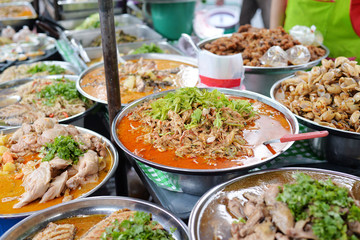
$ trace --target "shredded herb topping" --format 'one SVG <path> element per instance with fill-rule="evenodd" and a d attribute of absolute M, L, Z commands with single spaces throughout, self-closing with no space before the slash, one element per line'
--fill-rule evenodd
<path fill-rule="evenodd" d="M 160 47 L 153 43 L 149 44 L 144 44 L 140 47 L 131 52 L 131 54 L 135 54 L 152 53 L 164 53 L 164 52 Z"/>
<path fill-rule="evenodd" d="M 80 156 L 84 155 L 84 151 L 80 149 L 79 145 L 83 143 L 80 143 L 76 142 L 71 136 L 59 136 L 55 138 L 53 143 L 46 143 L 46 146 L 43 147 L 42 151 L 45 155 L 45 157 L 41 160 L 44 161 L 48 161 L 52 160 L 55 156 L 57 154 L 59 158 L 66 160 L 71 160 L 72 164 L 76 164 L 78 161 Z"/>
<path fill-rule="evenodd" d="M 42 98 L 45 99 L 44 104 L 49 106 L 53 106 L 55 102 L 56 99 L 60 96 L 64 97 L 67 101 L 74 99 L 80 99 L 84 102 L 87 102 L 87 99 L 80 94 L 77 90 L 76 87 L 76 83 L 67 79 L 56 79 L 52 84 L 48 85 L 40 91 L 37 95 L 38 98 Z"/>
<path fill-rule="evenodd" d="M 106 228 L 105 232 L 102 234 L 101 239 L 104 240 L 125 240 L 129 239 L 146 240 L 167 240 L 167 239 L 171 240 L 175 239 L 164 229 L 159 229 L 155 227 L 158 223 L 155 221 L 151 221 L 151 214 L 143 212 L 136 212 L 133 217 L 130 218 L 121 222 L 117 220 L 113 222 L 112 226 Z M 177 229 L 172 229 L 173 232 Z"/>
<path fill-rule="evenodd" d="M 65 73 L 65 69 L 60 66 L 53 64 L 48 64 L 42 63 L 34 66 L 27 71 L 27 73 L 36 74 L 34 73 L 44 72 L 48 71 L 50 75 L 60 74 Z"/>
<path fill-rule="evenodd" d="M 252 117 L 257 113 L 253 109 L 251 103 L 245 100 L 237 99 L 230 99 L 217 90 L 209 91 L 193 87 L 191 88 L 181 88 L 169 93 L 163 97 L 151 103 L 151 108 L 150 115 L 155 119 L 164 120 L 168 120 L 168 112 L 171 110 L 179 114 L 187 110 L 191 110 L 195 105 L 197 109 L 191 114 L 191 122 L 186 125 L 186 128 L 193 128 L 203 121 L 204 116 L 203 109 L 216 108 L 216 119 L 214 122 L 215 127 L 219 128 L 223 125 L 222 113 L 221 108 L 229 108 L 239 113 L 243 116 Z M 244 127 L 243 125 L 238 127 Z"/>
<path fill-rule="evenodd" d="M 312 179 L 311 177 L 302 173 L 298 173 L 293 176 L 296 180 L 296 184 L 285 184 L 282 191 L 278 195 L 277 200 L 286 203 L 297 221 L 303 219 L 309 218 L 313 219 L 312 228 L 315 235 L 318 236 L 319 240 L 338 239 L 348 239 L 347 232 L 347 226 L 346 222 L 351 221 L 360 221 L 360 208 L 354 204 L 354 199 L 349 196 L 348 188 L 336 186 L 329 178 L 327 181 L 320 181 Z M 345 211 L 341 211 L 345 208 L 349 208 L 349 212 L 347 215 Z M 354 235 L 350 239 L 358 239 Z"/>

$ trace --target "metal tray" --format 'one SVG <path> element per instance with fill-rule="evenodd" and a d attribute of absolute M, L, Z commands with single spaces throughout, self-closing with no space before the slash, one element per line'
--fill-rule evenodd
<path fill-rule="evenodd" d="M 140 24 L 136 24 L 136 25 L 116 28 L 116 30 L 122 30 L 126 33 L 143 39 L 142 42 L 148 40 L 158 40 L 162 39 L 162 36 L 147 26 L 145 25 Z M 101 34 L 101 30 L 99 29 L 95 29 L 93 30 L 85 30 L 79 31 L 72 33 L 71 32 L 65 33 L 68 38 L 69 39 L 73 38 L 76 40 L 80 41 L 84 48 L 87 49 L 98 48 L 102 48 L 100 47 L 91 47 L 89 46 L 93 40 L 94 39 Z"/>
<path fill-rule="evenodd" d="M 118 152 L 117 151 L 115 147 L 110 140 L 103 136 L 91 130 L 84 128 L 75 126 L 82 133 L 87 133 L 97 137 L 101 139 L 105 143 L 109 150 L 113 158 L 113 162 L 111 168 L 105 177 L 102 182 L 100 182 L 97 186 L 86 193 L 80 196 L 79 198 L 84 198 L 92 194 L 98 190 L 102 185 L 106 183 L 115 172 L 118 166 L 119 160 Z M 9 218 L 9 219 L 14 218 L 26 217 L 36 212 L 40 212 L 43 210 L 40 210 L 36 211 L 23 213 L 9 214 L 0 214 L 0 219 L 4 219 Z M 0 131 L 4 134 L 9 134 L 15 132 L 18 128 L 19 127 L 15 128 L 3 130 Z M 57 205 L 61 205 L 63 204 L 59 204 Z"/>
<path fill-rule="evenodd" d="M 81 10 L 75 11 L 65 12 L 61 10 L 59 11 L 60 19 L 65 20 L 70 20 L 80 18 L 85 18 L 94 13 L 99 12 L 99 9 L 92 9 L 88 10 Z M 122 9 L 120 8 L 115 8 L 114 10 L 114 14 L 117 15 L 121 14 L 122 13 Z"/>
<path fill-rule="evenodd" d="M 229 239 L 231 224 L 235 219 L 228 213 L 224 204 L 221 200 L 227 197 L 231 198 L 238 197 L 243 201 L 247 200 L 241 195 L 245 192 L 251 192 L 257 195 L 262 194 L 267 187 L 268 184 L 289 184 L 293 182 L 292 174 L 299 172 L 305 173 L 318 180 L 326 180 L 329 178 L 337 184 L 345 187 L 350 190 L 359 201 L 360 193 L 360 178 L 352 175 L 334 171 L 311 168 L 298 168 L 283 168 L 258 172 L 239 177 L 219 185 L 213 188 L 200 198 L 191 213 L 188 226 L 190 231 L 190 236 L 192 240 L 217 239 L 215 235 L 215 228 L 217 235 L 221 233 L 222 237 L 219 239 Z"/>
<path fill-rule="evenodd" d="M 117 26 L 115 27 L 120 27 L 137 24 L 142 24 L 142 20 L 129 14 L 123 14 L 119 15 L 115 15 L 114 18 L 116 24 L 117 22 Z M 72 30 L 75 32 L 81 30 L 73 30 L 82 23 L 85 19 L 86 18 L 84 18 L 80 19 L 64 20 L 57 22 L 67 30 Z"/>
<path fill-rule="evenodd" d="M 123 57 L 124 60 L 129 60 L 140 59 L 141 57 L 145 59 L 157 59 L 170 60 L 184 63 L 189 64 L 197 67 L 197 63 L 196 59 L 188 57 L 176 55 L 164 54 L 138 54 L 136 55 L 128 55 Z M 87 74 L 92 71 L 99 68 L 103 68 L 105 63 L 101 62 L 99 63 L 94 65 L 82 72 L 78 78 L 76 85 L 78 91 L 83 95 L 88 98 L 92 100 L 103 104 L 108 104 L 106 103 L 108 102 L 98 98 L 88 94 L 88 93 L 84 91 L 81 87 L 82 78 Z M 127 106 L 129 104 L 122 104 L 123 106 Z"/>
<path fill-rule="evenodd" d="M 32 14 L 32 16 L 14 17 L 0 18 L 0 28 L 7 27 L 5 26 L 9 25 L 15 28 L 20 27 L 24 25 L 28 25 L 30 22 L 30 20 L 34 20 L 37 16 L 37 14 L 30 2 L 25 2 L 18 2 L 6 3 L 0 4 L 0 8 L 10 6 L 21 6 L 28 7 L 30 10 Z"/>
<path fill-rule="evenodd" d="M 326 58 L 329 54 L 330 52 L 328 48 L 323 45 L 321 45 L 322 48 L 326 50 L 326 51 L 325 55 L 318 59 L 314 61 L 309 62 L 305 64 L 295 65 L 291 65 L 284 67 L 261 67 L 245 66 L 244 64 L 245 72 L 245 73 L 264 74 L 276 74 L 291 73 L 299 70 L 303 70 L 308 69 L 320 63 L 322 59 Z M 210 38 L 205 39 L 199 42 L 197 45 L 200 49 L 206 44 L 223 37 L 229 37 L 233 34 L 226 34 L 224 35 L 218 36 Z"/>
<path fill-rule="evenodd" d="M 63 11 L 79 11 L 83 10 L 94 9 L 98 10 L 98 0 L 76 0 L 78 1 L 72 0 L 60 0 L 56 2 L 58 3 L 57 4 L 62 7 Z M 115 9 L 117 5 L 117 3 L 121 2 L 121 0 L 113 0 L 113 5 Z"/>
<path fill-rule="evenodd" d="M 72 81 L 77 81 L 78 77 L 74 75 L 50 75 L 52 76 L 47 76 L 30 78 L 20 79 L 0 84 L 0 95 L 4 96 L 5 94 L 8 95 L 12 95 L 11 94 L 14 90 L 14 88 L 19 87 L 19 86 L 32 81 L 39 78 L 52 79 L 60 78 L 64 77 Z M 96 108 L 98 104 L 95 102 L 94 104 L 83 112 L 69 117 L 58 121 L 60 122 L 58 123 L 63 123 L 70 124 L 75 121 L 79 119 L 84 117 L 91 112 Z M 0 129 L 9 128 L 15 128 L 19 126 L 7 125 L 0 125 Z"/>
<path fill-rule="evenodd" d="M 152 203 L 145 201 L 127 197 L 115 197 L 103 196 L 101 197 L 92 197 L 75 201 L 50 208 L 42 212 L 33 215 L 25 219 L 17 224 L 8 231 L 0 238 L 1 240 L 10 239 L 26 239 L 45 227 L 49 222 L 76 216 L 83 215 L 104 214 L 108 215 L 120 209 L 127 208 L 131 210 L 148 212 L 152 214 L 153 219 L 161 224 L 169 233 L 171 229 L 175 228 L 176 230 L 172 235 L 177 240 L 189 240 L 189 235 L 187 227 L 181 220 L 168 211 Z"/>
<path fill-rule="evenodd" d="M 20 64 L 23 65 L 31 65 L 35 64 L 35 65 L 43 63 L 47 65 L 56 65 L 61 67 L 68 71 L 72 72 L 72 74 L 67 74 L 70 75 L 78 75 L 80 74 L 80 70 L 70 63 L 63 61 L 42 61 L 34 63 L 30 63 Z M 14 81 L 18 79 L 22 79 L 25 77 L 20 77 L 22 78 L 13 79 L 8 81 L 0 82 L 1 84 L 6 83 L 10 81 Z M 0 77 L 2 74 L 1 72 Z M 21 65 L 16 65 L 19 66 Z M 40 77 L 39 75 L 38 77 Z"/>
<path fill-rule="evenodd" d="M 174 47 L 170 44 L 164 40 L 159 42 L 157 41 L 149 41 L 139 42 L 129 43 L 119 44 L 118 47 L 119 53 L 122 54 L 126 55 L 132 50 L 136 49 L 140 47 L 144 44 L 149 44 L 154 43 L 158 46 L 163 50 L 165 51 L 165 54 L 181 55 L 185 55 L 180 50 Z M 91 60 L 92 59 L 100 58 L 103 56 L 103 52 L 102 48 L 89 48 L 85 50 Z"/>

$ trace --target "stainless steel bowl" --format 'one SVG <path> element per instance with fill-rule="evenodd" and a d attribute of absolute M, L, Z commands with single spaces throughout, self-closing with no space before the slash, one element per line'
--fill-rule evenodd
<path fill-rule="evenodd" d="M 327 137 L 314 139 L 309 140 L 311 148 L 318 156 L 336 164 L 347 166 L 356 166 L 356 167 L 360 165 L 360 133 L 352 132 L 321 125 L 313 121 L 308 119 L 301 116 L 295 115 L 299 122 L 307 127 L 310 131 L 321 130 L 326 130 L 330 133 Z M 277 100 L 276 94 L 281 85 L 281 82 L 286 79 L 294 77 L 294 75 L 285 78 L 278 81 L 271 87 L 270 94 L 272 99 Z"/>
<path fill-rule="evenodd" d="M 218 184 L 238 176 L 245 174 L 248 170 L 262 165 L 272 160 L 292 146 L 293 142 L 289 142 L 281 151 L 270 157 L 263 159 L 259 162 L 255 162 L 250 164 L 231 168 L 217 169 L 189 169 L 172 167 L 159 164 L 153 162 L 138 156 L 127 149 L 119 139 L 117 135 L 116 128 L 119 122 L 136 107 L 141 104 L 150 100 L 160 98 L 169 92 L 175 90 L 171 90 L 155 94 L 153 94 L 138 100 L 132 103 L 122 110 L 115 118 L 113 122 L 111 131 L 116 143 L 127 155 L 132 164 L 139 164 L 136 162 L 140 162 L 155 169 L 163 172 L 172 179 L 176 179 L 180 188 L 183 192 L 195 195 L 201 195 L 209 189 Z M 298 133 L 299 129 L 298 123 L 295 117 L 288 109 L 269 98 L 259 94 L 247 91 L 240 91 L 220 88 L 219 91 L 229 96 L 244 97 L 257 100 L 266 104 L 276 109 L 285 115 L 291 126 L 292 133 Z M 213 90 L 213 88 L 208 88 L 208 90 Z"/>
<path fill-rule="evenodd" d="M 222 237 L 221 239 L 230 239 L 230 230 L 231 224 L 234 220 L 227 211 L 225 206 L 222 201 L 226 196 L 230 198 L 237 197 L 244 201 L 246 199 L 241 195 L 245 192 L 251 192 L 259 195 L 263 193 L 268 184 L 285 184 L 295 182 L 291 175 L 297 172 L 302 172 L 309 175 L 313 178 L 319 180 L 326 180 L 330 178 L 334 182 L 349 189 L 360 201 L 360 178 L 355 176 L 339 172 L 321 169 L 305 168 L 280 168 L 280 169 L 261 171 L 236 178 L 213 188 L 201 197 L 194 207 L 191 213 L 188 224 L 190 232 L 190 240 L 196 240 L 215 239 L 215 232 Z"/>
<path fill-rule="evenodd" d="M 0 4 L 0 8 L 10 6 L 21 6 L 29 8 L 32 14 L 30 15 L 32 16 L 12 17 L 0 18 L 0 27 L 5 27 L 9 25 L 15 28 L 21 27 L 25 25 L 30 25 L 30 23 L 34 22 L 36 17 L 37 17 L 37 14 L 30 2 L 23 1 L 25 2 L 18 2 L 6 3 Z"/>
<path fill-rule="evenodd" d="M 44 76 L 40 77 L 28 78 L 21 79 L 10 81 L 3 83 L 0 84 L 0 91 L 1 95 L 8 95 L 10 96 L 14 94 L 15 88 L 39 78 L 44 79 L 55 79 L 64 77 L 72 81 L 77 81 L 78 77 L 74 75 L 52 75 L 48 76 Z M 83 112 L 69 117 L 64 119 L 59 120 L 59 123 L 69 124 L 74 122 L 84 117 L 95 109 L 98 105 L 99 104 L 95 103 L 94 104 Z M 1 125 L 0 123 L 0 129 L 5 128 L 11 128 L 16 127 L 18 126 L 8 125 Z"/>
<path fill-rule="evenodd" d="M 190 65 L 197 66 L 197 62 L 196 59 L 179 55 L 165 54 L 156 54 L 150 53 L 152 54 L 142 54 L 128 55 L 121 57 L 125 60 L 133 60 L 142 58 L 145 59 L 153 59 L 168 60 L 175 61 Z M 76 86 L 79 92 L 86 97 L 92 100 L 103 104 L 107 104 L 107 101 L 105 101 L 95 96 L 93 96 L 84 91 L 81 86 L 82 80 L 83 77 L 87 74 L 95 70 L 100 68 L 104 68 L 104 64 L 105 63 L 102 62 L 95 64 L 82 72 L 78 78 L 77 83 L 76 81 Z M 121 105 L 125 106 L 128 104 L 123 104 Z"/>
<path fill-rule="evenodd" d="M 99 183 L 96 187 L 79 197 L 80 198 L 84 198 L 89 196 L 95 192 L 106 183 L 115 172 L 117 168 L 119 160 L 118 153 L 116 149 L 110 140 L 99 134 L 93 131 L 80 127 L 76 127 L 79 131 L 83 133 L 87 133 L 95 136 L 101 139 L 105 143 L 109 150 L 113 158 L 113 163 L 111 168 L 105 177 L 102 182 Z M 0 214 L 0 233 L 3 233 L 4 229 L 7 229 L 12 226 L 8 224 L 14 224 L 17 222 L 28 216 L 32 215 L 39 212 L 39 213 L 44 210 L 39 210 L 37 211 L 27 212 L 23 213 L 11 214 Z M 0 130 L 4 134 L 9 134 L 14 132 L 19 128 L 13 128 L 9 129 Z M 15 238 L 3 238 L 6 239 L 17 239 Z M 64 204 L 59 204 L 54 207 L 58 206 Z M 35 222 L 31 222 L 33 226 Z"/>
<path fill-rule="evenodd" d="M 330 52 L 328 48 L 323 45 L 321 47 L 326 50 L 326 54 L 320 58 L 314 61 L 309 62 L 305 64 L 295 65 L 291 65 L 284 67 L 268 67 L 244 66 L 245 72 L 244 84 L 247 90 L 253 91 L 259 93 L 269 96 L 269 91 L 272 85 L 278 80 L 290 75 L 295 72 L 301 70 L 305 70 L 315 66 L 320 63 L 322 59 L 326 58 Z M 197 45 L 200 49 L 204 47 L 204 45 L 218 39 L 222 37 L 229 37 L 233 34 L 227 34 L 218 36 L 205 39 L 199 42 Z"/>
<path fill-rule="evenodd" d="M 72 201 L 72 202 L 48 208 L 44 211 L 34 214 L 18 223 L 9 230 L 0 238 L 1 240 L 10 239 L 26 239 L 42 229 L 50 222 L 71 217 L 82 215 L 104 214 L 108 215 L 120 209 L 127 208 L 136 211 L 142 211 L 152 213 L 153 220 L 159 222 L 169 233 L 171 229 L 176 228 L 176 230 L 173 234 L 173 237 L 177 240 L 187 240 L 189 237 L 187 226 L 178 218 L 168 211 L 152 203 L 128 197 L 117 197 L 103 196 L 101 197 L 92 197 L 84 199 Z"/>

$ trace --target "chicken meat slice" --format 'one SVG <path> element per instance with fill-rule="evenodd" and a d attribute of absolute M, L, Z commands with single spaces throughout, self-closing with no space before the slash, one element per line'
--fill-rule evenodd
<path fill-rule="evenodd" d="M 95 174 L 97 174 L 99 170 L 99 159 L 97 153 L 92 150 L 88 150 L 84 155 L 80 157 L 78 163 L 77 162 L 78 168 L 78 172 L 66 182 L 66 186 L 71 189 L 75 189 L 84 182 L 86 181 L 86 177 Z"/>
<path fill-rule="evenodd" d="M 42 197 L 49 187 L 50 182 L 51 178 L 50 164 L 47 162 L 42 162 L 39 167 L 32 172 L 28 175 L 24 177 L 22 186 L 23 185 L 25 189 L 25 191 L 20 197 L 20 201 L 12 207 L 15 208 L 20 208 L 37 199 L 41 197 Z"/>
<path fill-rule="evenodd" d="M 40 202 L 41 203 L 43 203 L 53 199 L 60 196 L 63 191 L 64 190 L 66 185 L 66 181 L 68 180 L 68 172 L 66 171 L 60 175 L 54 178 L 50 184 L 50 186 L 49 188 L 43 196 Z"/>

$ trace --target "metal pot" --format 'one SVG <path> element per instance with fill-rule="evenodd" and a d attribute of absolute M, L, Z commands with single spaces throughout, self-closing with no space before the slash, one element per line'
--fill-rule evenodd
<path fill-rule="evenodd" d="M 44 211 L 34 214 L 18 223 L 4 234 L 0 239 L 2 240 L 9 239 L 26 239 L 42 229 L 50 222 L 67 218 L 86 215 L 102 214 L 109 215 L 118 210 L 125 208 L 136 211 L 142 211 L 151 213 L 154 220 L 158 222 L 168 231 L 170 232 L 172 228 L 176 229 L 172 236 L 177 240 L 187 240 L 189 237 L 187 226 L 178 218 L 168 211 L 152 203 L 128 197 L 117 197 L 104 196 L 100 197 L 93 197 L 77 200 L 67 203 L 48 208 Z"/>
<path fill-rule="evenodd" d="M 113 160 L 112 166 L 107 174 L 103 180 L 97 186 L 78 198 L 84 198 L 89 196 L 95 192 L 106 183 L 115 172 L 117 168 L 119 160 L 118 153 L 111 141 L 99 134 L 90 130 L 79 127 L 75 127 L 81 132 L 90 134 L 99 138 L 105 143 L 109 150 L 112 156 Z M 26 217 L 43 211 L 42 209 L 37 211 L 30 212 L 11 214 L 0 214 L 0 235 L 15 224 L 20 221 Z M 2 130 L 2 134 L 9 134 L 14 132 L 19 128 L 13 128 L 9 129 Z M 2 238 L 5 239 L 18 239 L 16 238 Z M 34 221 L 31 221 L 31 224 L 34 225 Z M 58 205 L 63 205 L 62 203 Z"/>
<path fill-rule="evenodd" d="M 301 70 L 305 70 L 315 66 L 320 63 L 322 59 L 326 58 L 330 52 L 328 48 L 323 45 L 321 47 L 326 50 L 326 54 L 320 58 L 314 61 L 309 62 L 305 64 L 297 65 L 291 65 L 284 67 L 268 67 L 246 66 L 244 64 L 245 72 L 245 77 L 244 82 L 246 89 L 252 91 L 269 96 L 269 91 L 272 85 L 278 80 L 290 75 L 295 72 Z M 208 38 L 201 41 L 196 45 L 201 49 L 206 45 L 204 44 L 210 43 L 220 38 L 225 37 L 231 37 L 232 34 L 224 34 L 224 35 Z"/>
<path fill-rule="evenodd" d="M 229 239 L 231 223 L 235 220 L 228 212 L 222 200 L 226 197 L 232 198 L 237 197 L 243 201 L 247 200 L 241 195 L 245 192 L 251 192 L 257 195 L 262 194 L 269 184 L 286 184 L 294 182 L 292 174 L 299 172 L 305 173 L 315 179 L 320 180 L 325 180 L 330 179 L 337 184 L 348 188 L 359 200 L 360 192 L 360 178 L 355 176 L 339 172 L 327 170 L 310 168 L 280 168 L 280 169 L 261 171 L 243 176 L 237 178 L 224 183 L 213 188 L 203 195 L 196 204 L 191 213 L 189 221 L 190 239 L 195 240 L 214 239 L 218 236 L 222 237 L 218 239 Z"/>
<path fill-rule="evenodd" d="M 139 162 L 149 167 L 161 172 L 170 179 L 176 181 L 180 189 L 185 193 L 196 195 L 201 195 L 213 186 L 238 176 L 245 174 L 248 170 L 262 165 L 272 160 L 288 149 L 294 142 L 289 142 L 281 151 L 259 162 L 252 163 L 248 165 L 239 166 L 231 168 L 221 169 L 189 169 L 173 167 L 155 163 L 136 155 L 127 149 L 119 139 L 117 135 L 116 127 L 121 120 L 136 107 L 147 101 L 159 98 L 165 95 L 168 91 L 159 93 L 150 95 L 130 104 L 119 113 L 115 118 L 113 122 L 111 131 L 117 145 L 125 152 L 132 164 L 139 164 Z M 269 98 L 259 94 L 247 91 L 240 91 L 220 88 L 219 91 L 227 95 L 239 97 L 244 97 L 257 100 L 271 106 L 284 114 L 291 126 L 292 133 L 298 133 L 299 130 L 297 121 L 295 117 L 290 111 L 280 104 Z M 213 90 L 210 87 L 209 90 Z"/>
<path fill-rule="evenodd" d="M 330 133 L 327 137 L 314 139 L 310 139 L 310 146 L 315 153 L 320 157 L 325 159 L 330 162 L 340 165 L 349 166 L 359 166 L 360 162 L 360 133 L 343 130 L 321 125 L 313 121 L 297 115 L 295 115 L 299 122 L 307 127 L 308 127 L 309 131 L 321 131 L 326 130 Z M 271 87 L 270 94 L 272 99 L 277 100 L 276 93 L 281 86 L 281 82 L 286 79 L 294 77 L 293 75 L 278 81 Z"/>
<path fill-rule="evenodd" d="M 74 75 L 49 75 L 51 76 L 46 76 L 29 78 L 21 79 L 10 81 L 3 83 L 0 84 L 0 92 L 4 95 L 6 91 L 10 93 L 9 95 L 11 96 L 11 92 L 14 90 L 12 89 L 32 81 L 35 79 L 55 79 L 64 77 L 72 81 L 76 81 L 78 77 Z M 99 104 L 95 103 L 83 112 L 69 117 L 64 119 L 59 120 L 59 123 L 63 123 L 67 124 L 72 123 L 72 124 L 76 121 L 82 119 L 91 112 L 95 110 L 98 106 L 98 105 Z M 11 128 L 16 127 L 18 126 L 6 125 L 0 125 L 0 129 L 3 128 Z"/>

